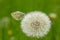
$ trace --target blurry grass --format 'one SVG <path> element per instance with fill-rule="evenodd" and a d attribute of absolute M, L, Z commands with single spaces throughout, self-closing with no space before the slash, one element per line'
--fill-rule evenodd
<path fill-rule="evenodd" d="M 0 40 L 10 40 L 11 37 L 14 37 L 14 40 L 60 40 L 60 0 L 1 0 L 0 5 L 0 19 L 2 19 L 2 18 L 7 16 L 8 17 L 12 20 L 10 20 L 10 25 L 8 25 L 8 28 L 4 28 L 0 28 Z M 20 27 L 20 21 L 17 21 L 12 18 L 10 14 L 12 12 L 17 11 L 21 11 L 26 13 L 32 11 L 36 11 L 34 10 L 45 12 L 47 15 L 52 12 L 57 14 L 57 17 L 54 21 L 50 31 L 45 37 L 37 39 L 38 38 L 31 38 L 26 36 L 22 31 Z M 8 30 L 12 30 L 13 32 L 13 34 L 12 35 L 8 35 L 7 32 Z M 5 27 L 5 25 L 3 26 Z"/>
<path fill-rule="evenodd" d="M 0 27 L 0 40 L 2 40 L 2 29 Z"/>

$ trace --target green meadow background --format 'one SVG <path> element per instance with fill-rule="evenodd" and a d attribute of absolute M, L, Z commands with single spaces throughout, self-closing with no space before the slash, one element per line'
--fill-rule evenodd
<path fill-rule="evenodd" d="M 0 0 L 0 40 L 60 40 L 60 0 Z M 31 11 L 42 11 L 42 12 L 45 12 L 47 15 L 51 13 L 55 13 L 58 16 L 55 19 L 52 20 L 52 25 L 50 30 L 49 33 L 45 37 L 42 37 L 42 38 L 31 38 L 31 37 L 27 37 L 22 31 L 20 27 L 20 23 L 21 21 L 17 21 L 11 17 L 11 14 L 12 12 L 19 11 L 26 13 Z M 7 21 L 7 22 L 5 17 L 7 17 L 8 18 Z M 6 22 L 5 21 L 6 21 Z"/>

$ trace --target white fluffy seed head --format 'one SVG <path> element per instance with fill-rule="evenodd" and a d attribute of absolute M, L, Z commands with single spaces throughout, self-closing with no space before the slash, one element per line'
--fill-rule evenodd
<path fill-rule="evenodd" d="M 18 11 L 14 11 L 16 12 L 12 12 L 11 15 L 15 20 L 21 20 L 23 18 L 24 14 L 25 13 Z"/>
<path fill-rule="evenodd" d="M 54 13 L 51 13 L 49 14 L 50 18 L 54 19 L 58 16 Z"/>
<path fill-rule="evenodd" d="M 26 15 L 25 16 L 21 22 L 21 27 L 24 33 L 28 36 L 40 38 L 38 37 L 44 37 L 49 31 L 51 26 L 51 22 L 48 16 L 44 13 L 37 11 L 33 11 L 35 12 L 30 12 Z"/>
<path fill-rule="evenodd" d="M 1 27 L 5 26 L 7 29 L 10 23 L 10 18 L 8 17 L 3 17 L 0 21 L 1 21 L 0 24 Z"/>

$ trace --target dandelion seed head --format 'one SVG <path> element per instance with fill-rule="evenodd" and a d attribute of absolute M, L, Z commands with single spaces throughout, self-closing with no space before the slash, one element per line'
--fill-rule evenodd
<path fill-rule="evenodd" d="M 3 17 L 2 20 L 2 22 L 9 23 L 10 22 L 10 18 L 8 17 Z"/>
<path fill-rule="evenodd" d="M 51 22 L 49 18 L 45 13 L 37 11 L 33 11 L 35 12 L 30 12 L 26 15 L 25 16 L 21 22 L 21 26 L 22 30 L 27 36 L 36 37 L 38 38 L 41 37 L 45 36 L 49 31 L 51 26 Z"/>
<path fill-rule="evenodd" d="M 23 18 L 24 14 L 23 12 L 17 11 L 16 12 L 12 12 L 11 15 L 15 20 L 21 20 Z"/>
<path fill-rule="evenodd" d="M 9 39 L 11 40 L 15 40 L 15 37 L 13 36 Z"/>
<path fill-rule="evenodd" d="M 8 26 L 10 23 L 10 18 L 8 17 L 3 17 L 0 21 L 0 26 L 3 27 L 3 26 L 8 27 Z"/>
<path fill-rule="evenodd" d="M 51 13 L 49 14 L 50 18 L 54 19 L 58 16 L 54 13 Z"/>

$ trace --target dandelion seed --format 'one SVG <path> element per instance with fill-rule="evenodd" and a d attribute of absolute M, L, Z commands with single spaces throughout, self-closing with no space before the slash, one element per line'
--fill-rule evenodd
<path fill-rule="evenodd" d="M 17 11 L 16 12 L 12 12 L 11 15 L 15 20 L 21 20 L 23 18 L 24 14 L 23 12 Z"/>
<path fill-rule="evenodd" d="M 49 31 L 51 27 L 51 21 L 47 15 L 45 13 L 37 11 L 33 11 L 35 12 L 30 12 L 26 15 L 25 16 L 21 22 L 21 26 L 22 30 L 26 35 L 30 37 L 31 35 L 31 37 L 35 37 L 39 38 L 40 37 L 44 37 L 46 34 L 47 36 L 47 34 Z"/>

